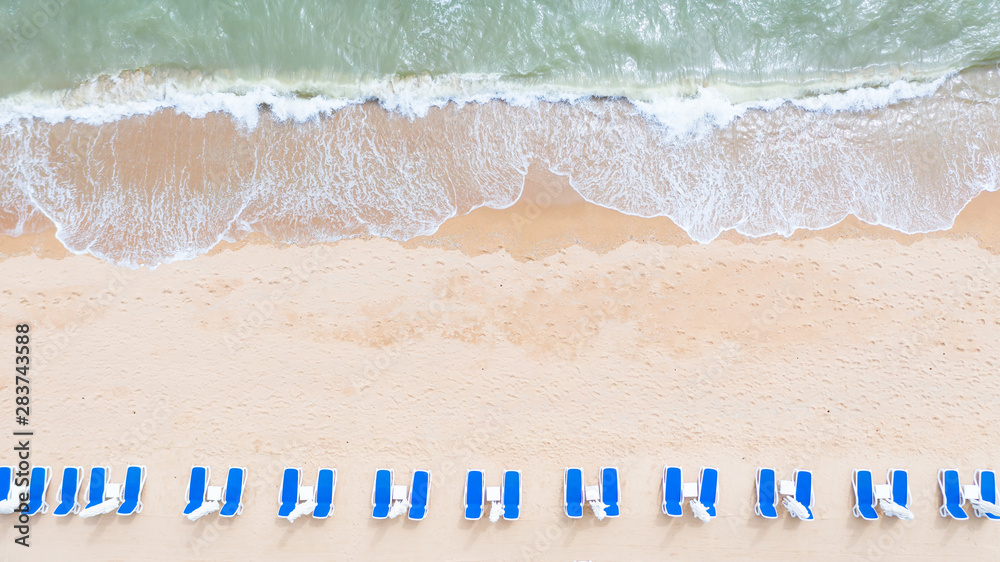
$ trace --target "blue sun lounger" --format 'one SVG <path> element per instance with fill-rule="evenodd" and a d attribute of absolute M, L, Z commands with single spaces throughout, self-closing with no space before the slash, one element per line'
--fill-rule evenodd
<path fill-rule="evenodd" d="M 682 472 L 680 467 L 674 466 L 665 466 L 663 471 L 662 486 L 662 497 L 661 508 L 663 513 L 672 517 L 679 517 L 683 515 L 683 491 Z"/>
<path fill-rule="evenodd" d="M 105 502 L 106 489 L 109 481 L 109 467 L 92 467 L 88 484 L 86 508 L 90 508 Z"/>
<path fill-rule="evenodd" d="M 0 501 L 18 499 L 16 498 L 11 498 L 11 496 L 14 491 L 14 468 L 10 466 L 2 466 L 0 469 Z"/>
<path fill-rule="evenodd" d="M 960 484 L 959 477 L 957 470 L 951 469 L 940 469 L 938 475 L 938 480 L 943 498 L 943 503 L 939 510 L 941 517 L 951 517 L 957 520 L 964 520 L 968 519 L 968 515 L 962 507 L 965 502 L 964 493 Z"/>
<path fill-rule="evenodd" d="M 483 516 L 485 503 L 485 480 L 483 470 L 470 470 L 467 473 L 465 488 L 465 519 L 470 520 L 478 520 Z"/>
<path fill-rule="evenodd" d="M 372 517 L 376 519 L 386 519 L 390 509 L 392 501 L 392 492 L 394 476 L 392 469 L 378 469 L 376 472 L 372 494 L 372 507 L 373 505 Z"/>
<path fill-rule="evenodd" d="M 618 471 L 617 467 L 602 467 L 600 470 L 600 477 L 599 481 L 601 502 L 605 505 L 605 517 L 618 517 L 620 514 L 620 485 Z"/>
<path fill-rule="evenodd" d="M 298 503 L 301 480 L 301 471 L 297 468 L 285 467 L 283 473 L 281 487 L 279 494 L 279 504 L 278 517 L 285 518 L 294 510 Z"/>
<path fill-rule="evenodd" d="M 887 474 L 887 480 L 890 486 L 890 498 L 892 502 L 904 508 L 909 508 L 910 495 L 908 484 L 908 474 L 906 470 L 898 469 L 890 469 Z"/>
<path fill-rule="evenodd" d="M 141 500 L 141 493 L 143 488 L 146 475 L 146 467 L 141 465 L 132 465 L 127 468 L 125 480 L 122 493 L 123 501 L 117 510 L 117 514 L 125 516 L 141 512 L 143 507 Z"/>
<path fill-rule="evenodd" d="M 83 478 L 83 471 L 82 467 L 65 467 L 61 484 L 57 495 L 61 503 L 53 511 L 53 516 L 64 516 L 78 513 L 81 508 L 78 498 Z"/>
<path fill-rule="evenodd" d="M 430 471 L 422 470 L 416 470 L 413 474 L 410 491 L 408 519 L 418 521 L 424 519 L 428 508 L 430 488 L 431 475 Z"/>
<path fill-rule="evenodd" d="M 762 467 L 757 469 L 756 479 L 757 501 L 754 507 L 755 513 L 759 516 L 770 519 L 777 519 L 777 510 L 776 508 L 778 499 L 776 474 L 774 468 L 764 468 Z"/>
<path fill-rule="evenodd" d="M 201 507 L 205 502 L 210 474 L 210 468 L 202 466 L 193 466 L 191 470 L 187 492 L 187 504 L 183 511 L 183 515 L 188 515 Z"/>
<path fill-rule="evenodd" d="M 502 497 L 503 499 L 503 518 L 506 520 L 518 520 L 520 512 L 521 490 L 521 475 L 520 471 L 514 470 L 506 470 L 503 475 Z"/>
<path fill-rule="evenodd" d="M 334 498 L 337 480 L 337 473 L 336 469 L 324 468 L 320 468 L 318 472 L 316 488 L 316 499 L 317 505 L 312 514 L 314 518 L 322 519 L 331 515 L 334 509 Z"/>
<path fill-rule="evenodd" d="M 812 512 L 812 504 L 814 497 L 814 493 L 812 475 L 811 471 L 805 470 L 794 470 L 793 477 L 795 490 L 794 499 L 804 506 L 809 515 L 805 520 L 813 520 L 814 516 Z"/>
<path fill-rule="evenodd" d="M 582 468 L 573 467 L 565 469 L 564 482 L 564 511 L 567 517 L 574 518 L 581 518 L 583 514 L 584 494 L 583 473 Z"/>
<path fill-rule="evenodd" d="M 984 502 L 998 505 L 998 492 L 995 472 L 992 470 L 980 470 L 975 473 L 975 484 L 980 488 L 980 499 Z M 974 508 L 974 512 L 977 517 L 985 517 L 994 520 L 1000 519 L 1000 516 Z"/>
<path fill-rule="evenodd" d="M 699 478 L 698 495 L 698 500 L 706 509 L 709 516 L 714 518 L 717 515 L 716 506 L 718 498 L 718 488 L 719 484 L 718 477 L 718 470 L 710 467 L 702 467 Z"/>
<path fill-rule="evenodd" d="M 243 467 L 230 467 L 228 471 L 224 494 L 224 503 L 221 508 L 219 514 L 222 517 L 231 517 L 241 514 L 243 509 L 242 497 L 246 479 L 247 470 Z"/>
<path fill-rule="evenodd" d="M 871 471 L 866 469 L 854 470 L 852 474 L 852 482 L 854 491 L 855 503 L 852 511 L 854 516 L 867 520 L 877 520 L 879 516 L 875 508 L 876 503 L 874 482 Z"/>
<path fill-rule="evenodd" d="M 51 471 L 50 467 L 44 466 L 36 466 L 31 469 L 29 480 L 29 499 L 27 511 L 27 515 L 31 516 L 40 513 L 47 513 L 48 505 L 45 499 L 47 490 L 51 477 Z"/>

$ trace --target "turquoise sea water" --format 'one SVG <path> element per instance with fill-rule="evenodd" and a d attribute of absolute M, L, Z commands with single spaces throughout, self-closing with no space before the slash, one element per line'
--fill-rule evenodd
<path fill-rule="evenodd" d="M 365 83 L 415 75 L 486 77 L 528 90 L 645 97 L 647 91 L 689 90 L 695 86 L 782 86 L 795 92 L 806 86 L 825 91 L 847 82 L 887 83 L 900 75 L 925 77 L 996 59 L 1000 53 L 1000 16 L 993 0 L 754 0 L 506 1 L 282 0 L 9 0 L 0 7 L 1 69 L 0 96 L 26 90 L 67 89 L 101 74 L 114 75 L 124 70 L 159 68 L 187 69 L 251 81 L 274 79 L 303 93 L 366 95 Z"/>
<path fill-rule="evenodd" d="M 751 237 L 831 226 L 849 214 L 908 233 L 947 228 L 972 196 L 1000 187 L 1000 10 L 993 0 L 800 0 L 530 1 L 112 0 L 9 0 L 0 3 L 0 180 L 0 232 L 14 236 L 54 226 L 66 248 L 132 267 L 195 257 L 220 241 L 255 231 L 300 245 L 368 234 L 403 239 L 434 232 L 446 219 L 482 206 L 504 208 L 518 199 L 530 166 L 568 177 L 570 186 L 590 202 L 637 216 L 668 216 L 701 243 L 731 228 Z"/>

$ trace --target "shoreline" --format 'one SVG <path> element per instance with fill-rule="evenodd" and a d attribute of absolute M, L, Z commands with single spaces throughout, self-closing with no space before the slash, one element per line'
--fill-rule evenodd
<path fill-rule="evenodd" d="M 587 202 L 570 187 L 566 178 L 536 167 L 529 169 L 521 197 L 510 207 L 503 209 L 480 208 L 446 220 L 435 233 L 395 242 L 404 248 L 429 247 L 460 251 L 469 256 L 504 251 L 517 260 L 539 259 L 575 245 L 602 255 L 630 241 L 677 246 L 693 245 L 708 246 L 723 241 L 735 244 L 795 243 L 815 238 L 831 241 L 856 238 L 894 241 L 902 245 L 909 245 L 925 239 L 973 239 L 982 248 L 992 254 L 1000 254 L 1000 223 L 994 218 L 1000 215 L 1000 191 L 980 193 L 967 204 L 956 218 L 951 228 L 927 233 L 908 234 L 886 227 L 867 224 L 851 215 L 833 226 L 818 230 L 800 229 L 788 237 L 775 234 L 753 238 L 728 230 L 708 244 L 699 244 L 667 217 L 637 217 Z M 74 256 L 55 237 L 55 228 L 15 237 L 0 235 L 0 260 L 27 255 L 58 259 Z M 223 241 L 193 260 L 256 245 L 270 246 L 276 248 L 322 246 L 332 247 L 349 240 L 372 240 L 381 238 L 371 236 L 300 246 L 273 241 L 260 233 L 249 233 L 236 242 Z M 589 225 L 602 225 L 596 230 Z"/>
<path fill-rule="evenodd" d="M 912 233 L 949 226 L 975 194 L 997 187 L 1000 110 L 995 93 L 1000 72 L 985 70 L 960 74 L 933 95 L 862 112 L 825 113 L 783 106 L 773 111 L 751 110 L 716 124 L 711 112 L 680 123 L 705 132 L 673 143 L 670 128 L 638 113 L 625 102 L 543 103 L 522 107 L 496 102 L 439 108 L 412 120 L 370 102 L 302 123 L 277 120 L 261 111 L 259 125 L 250 131 L 225 114 L 213 113 L 197 119 L 167 111 L 105 124 L 23 122 L 0 137 L 0 153 L 13 163 L 0 177 L 0 226 L 6 232 L 47 230 L 39 241 L 20 244 L 45 249 L 52 224 L 59 225 L 65 245 L 78 253 L 90 250 L 121 264 L 148 264 L 186 257 L 214 247 L 220 239 L 241 240 L 249 231 L 297 245 L 359 236 L 411 240 L 420 233 L 455 231 L 456 225 L 480 222 L 463 218 L 474 208 L 489 219 L 487 206 L 523 206 L 553 190 L 560 216 L 613 221 L 628 237 L 678 239 L 672 221 L 631 217 L 669 216 L 695 241 L 732 240 L 769 233 L 799 237 L 803 228 L 830 226 L 847 215 Z M 598 248 L 614 246 L 616 240 L 596 240 L 571 220 L 544 221 L 561 241 L 534 240 L 551 249 L 579 237 Z M 533 225 L 499 225 L 494 237 L 538 230 L 537 221 L 521 216 Z M 630 218 L 582 205 L 580 197 Z M 848 218 L 845 231 L 868 228 Z M 502 222 L 511 218 L 500 213 L 492 217 Z M 539 253 L 527 247 L 512 252 Z"/>

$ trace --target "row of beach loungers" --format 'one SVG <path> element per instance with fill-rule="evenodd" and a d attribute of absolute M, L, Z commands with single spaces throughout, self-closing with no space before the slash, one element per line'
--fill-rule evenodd
<path fill-rule="evenodd" d="M 57 495 L 59 502 L 51 514 L 58 516 L 76 514 L 85 517 L 113 512 L 125 516 L 142 511 L 141 495 L 146 476 L 146 466 L 134 465 L 127 467 L 124 483 L 111 483 L 109 467 L 92 467 L 85 495 L 86 507 L 79 502 L 84 473 L 82 467 L 65 467 Z M 755 483 L 757 493 L 754 514 L 767 519 L 777 519 L 779 500 L 791 517 L 812 521 L 815 497 L 812 471 L 794 470 L 791 480 L 780 480 L 773 468 L 757 468 Z M 210 486 L 210 467 L 194 466 L 191 471 L 182 514 L 193 521 L 217 510 L 222 518 L 242 514 L 247 468 L 230 466 L 223 486 Z M 428 512 L 431 486 L 430 470 L 414 470 L 409 485 L 397 484 L 393 469 L 376 469 L 371 498 L 373 519 L 395 518 L 405 513 L 409 520 L 422 521 Z M 706 522 L 715 517 L 719 494 L 719 470 L 702 466 L 696 482 L 684 482 L 681 466 L 665 466 L 662 473 L 661 512 L 671 517 L 682 517 L 686 500 L 694 517 Z M 856 470 L 851 474 L 855 500 L 853 516 L 866 520 L 878 520 L 880 508 L 885 516 L 911 519 L 908 471 L 890 468 L 884 484 L 876 484 L 871 470 Z M 504 470 L 498 486 L 488 486 L 485 471 L 468 469 L 465 482 L 464 515 L 467 520 L 480 520 L 486 513 L 486 504 L 490 504 L 489 521 L 518 520 L 521 512 L 521 471 Z M 306 513 L 319 520 L 333 515 L 337 469 L 319 468 L 314 485 L 303 485 L 301 468 L 284 468 L 280 485 L 278 516 L 293 521 Z M 600 467 L 596 485 L 586 485 L 583 468 L 569 467 L 564 472 L 564 514 L 570 518 L 582 518 L 588 504 L 597 519 L 621 515 L 619 470 L 615 467 Z M 991 470 L 978 470 L 972 484 L 961 485 L 957 469 L 941 469 L 937 475 L 943 501 L 938 514 L 960 520 L 970 518 L 963 506 L 970 502 L 975 516 L 1000 520 L 996 473 Z M 44 466 L 32 467 L 27 487 L 14 486 L 14 467 L 0 467 L 0 513 L 23 513 L 29 516 L 47 512 L 46 494 L 51 478 L 51 468 Z"/>
<path fill-rule="evenodd" d="M 82 486 L 84 470 L 80 467 L 65 467 L 57 496 L 59 503 L 51 514 L 58 516 L 76 514 L 85 517 L 113 512 L 125 516 L 141 512 L 143 505 L 140 499 L 146 476 L 146 466 L 133 465 L 127 468 L 124 483 L 111 483 L 109 467 L 92 467 L 86 495 L 87 504 L 84 508 L 79 501 L 79 493 Z M 32 515 L 48 512 L 49 505 L 46 500 L 46 494 L 51 478 L 51 468 L 46 466 L 36 466 L 31 469 L 28 486 L 20 488 L 14 485 L 14 467 L 0 467 L 0 513 L 7 514 L 17 512 Z"/>
<path fill-rule="evenodd" d="M 191 471 L 183 514 L 192 521 L 218 510 L 221 517 L 232 517 L 243 512 L 242 498 L 247 474 L 247 469 L 243 467 L 230 467 L 227 474 L 225 486 L 209 486 L 211 472 L 209 467 L 199 466 L 194 466 Z"/>

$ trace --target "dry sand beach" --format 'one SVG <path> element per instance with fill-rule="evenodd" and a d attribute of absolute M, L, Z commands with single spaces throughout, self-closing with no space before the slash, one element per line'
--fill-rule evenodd
<path fill-rule="evenodd" d="M 30 551 L 14 551 L 12 525 L 0 526 L 4 559 L 150 560 L 339 559 L 467 560 L 854 559 L 991 559 L 1000 556 L 1000 526 L 987 520 L 951 521 L 938 516 L 937 468 L 956 467 L 966 483 L 977 468 L 1000 468 L 997 446 L 1000 347 L 1000 193 L 982 194 L 965 209 L 951 231 L 910 237 L 849 219 L 833 229 L 751 241 L 731 234 L 706 245 L 692 243 L 666 219 L 639 219 L 585 203 L 558 177 L 533 170 L 522 200 L 507 210 L 480 209 L 449 221 L 434 235 L 401 243 L 375 238 L 304 247 L 278 246 L 258 237 L 218 248 L 207 255 L 150 270 L 117 268 L 93 257 L 67 255 L 49 233 L 2 239 L 0 304 L 11 339 L 17 322 L 31 322 L 33 463 L 53 466 L 52 504 L 62 466 L 109 464 L 116 481 L 131 462 L 148 466 L 142 513 L 129 518 L 32 518 Z M 870 467 L 879 481 L 889 467 L 909 468 L 916 520 L 865 522 L 852 518 L 851 470 Z M 815 472 L 816 521 L 764 520 L 753 515 L 755 467 L 772 465 L 784 479 L 797 467 Z M 467 468 L 484 468 L 492 481 L 507 467 L 523 471 L 523 519 L 510 523 L 468 522 L 461 515 L 463 480 Z M 703 464 L 721 469 L 719 517 L 705 525 L 689 516 L 674 521 L 659 513 L 660 474 L 663 464 L 680 464 L 690 482 Z M 219 485 L 229 464 L 249 468 L 244 514 L 227 521 L 211 515 L 193 523 L 181 516 L 190 465 L 209 464 Z M 434 471 L 430 510 L 426 521 L 374 521 L 369 514 L 372 479 L 376 467 L 392 467 L 403 478 L 419 467 Z M 569 521 L 562 513 L 562 470 L 581 465 L 589 482 L 608 464 L 621 468 L 623 514 L 619 519 Z M 282 466 L 301 466 L 308 484 L 322 465 L 339 469 L 335 516 L 325 521 L 276 519 L 279 477 Z M 3 378 L 0 395 L 13 397 L 12 378 Z M 15 461 L 6 446 L 0 464 Z"/>

